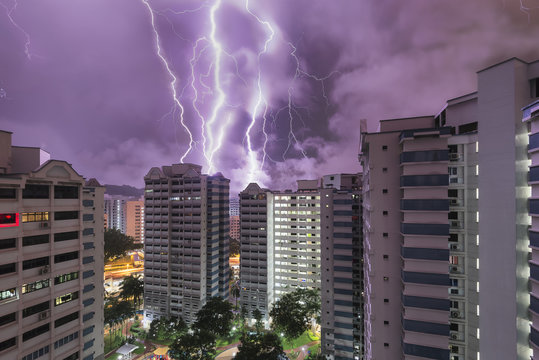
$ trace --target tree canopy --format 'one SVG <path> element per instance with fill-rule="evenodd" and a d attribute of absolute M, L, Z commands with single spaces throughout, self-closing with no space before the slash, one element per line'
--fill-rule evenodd
<path fill-rule="evenodd" d="M 213 334 L 216 336 L 224 336 L 229 334 L 231 330 L 234 317 L 232 310 L 232 305 L 230 302 L 219 297 L 211 297 L 206 303 L 196 314 L 196 320 L 193 326 L 194 329 L 203 330 Z"/>
<path fill-rule="evenodd" d="M 126 300 L 133 298 L 133 304 L 135 307 L 139 304 L 144 292 L 143 284 L 143 280 L 138 277 L 132 276 L 125 277 L 121 285 L 121 291 L 119 296 Z"/>
<path fill-rule="evenodd" d="M 180 317 L 181 318 L 168 318 L 162 317 L 162 318 L 153 320 L 150 325 L 150 328 L 148 332 L 148 338 L 151 339 L 163 341 L 171 341 L 187 333 L 188 327 L 184 320 Z"/>
<path fill-rule="evenodd" d="M 309 326 L 313 319 L 319 321 L 320 307 L 320 298 L 319 291 L 301 288 L 283 295 L 279 300 L 275 302 L 270 313 L 272 320 L 272 327 L 276 330 L 285 334 L 289 338 L 298 338 L 305 330 L 309 329 Z"/>
<path fill-rule="evenodd" d="M 260 360 L 279 360 L 283 354 L 284 355 L 283 349 L 280 338 L 275 333 L 269 332 L 264 333 L 259 333 L 248 335 L 244 334 L 241 340 L 235 360 L 251 360 L 255 359 Z"/>
<path fill-rule="evenodd" d="M 215 357 L 216 338 L 214 334 L 208 331 L 197 329 L 192 334 L 186 333 L 177 338 L 170 347 L 169 354 L 173 359 L 182 360 L 213 360 Z"/>
<path fill-rule="evenodd" d="M 134 243 L 134 238 L 123 234 L 120 230 L 116 229 L 106 229 L 104 235 L 104 256 L 106 261 L 114 260 L 112 259 L 126 255 L 129 251 L 143 247 L 141 246 L 143 245 Z"/>

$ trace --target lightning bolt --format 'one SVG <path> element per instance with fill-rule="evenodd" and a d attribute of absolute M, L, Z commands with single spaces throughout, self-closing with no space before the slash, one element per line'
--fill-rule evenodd
<path fill-rule="evenodd" d="M 179 115 L 181 124 L 189 136 L 189 144 L 187 149 L 180 159 L 180 162 L 183 163 L 188 154 L 192 151 L 194 143 L 193 135 L 189 128 L 186 124 L 184 118 L 184 108 L 177 93 L 176 87 L 178 80 L 162 51 L 160 37 L 156 27 L 154 11 L 147 0 L 140 0 L 144 3 L 148 10 L 151 18 L 151 24 L 154 35 L 157 54 L 164 66 L 171 80 L 169 84 L 173 99 L 174 104 L 174 115 L 178 108 L 180 113 Z"/>
<path fill-rule="evenodd" d="M 12 7 L 10 8 L 6 5 L 4 3 L 0 2 L 0 6 L 1 6 L 6 10 L 6 14 L 8 18 L 12 25 L 16 28 L 24 35 L 26 39 L 25 44 L 25 51 L 24 51 L 26 56 L 30 61 L 31 57 L 30 48 L 31 39 L 30 41 L 30 36 L 14 19 L 12 15 L 12 14 L 16 9 L 18 5 L 18 1 L 16 0 L 15 0 Z"/>
<path fill-rule="evenodd" d="M 528 19 L 528 23 L 530 23 L 531 19 L 531 13 L 534 9 L 535 10 L 539 9 L 539 6 L 531 7 L 524 4 L 524 1 L 526 0 L 520 0 L 520 10 L 527 15 Z"/>
<path fill-rule="evenodd" d="M 258 64 L 257 73 L 257 78 L 256 82 L 258 91 L 257 99 L 251 113 L 251 121 L 246 132 L 247 148 L 249 168 L 248 175 L 248 182 L 256 182 L 255 173 L 257 170 L 258 166 L 256 153 L 253 150 L 251 138 L 251 131 L 255 124 L 260 107 L 264 106 L 263 126 L 262 127 L 265 139 L 263 147 L 263 151 L 264 153 L 260 167 L 262 169 L 266 155 L 266 148 L 268 140 L 268 135 L 266 131 L 266 125 L 267 103 L 264 98 L 262 90 L 261 77 L 262 79 L 261 70 L 261 58 L 267 51 L 269 43 L 272 41 L 275 33 L 270 23 L 262 20 L 249 9 L 249 0 L 246 0 L 245 5 L 246 11 L 258 21 L 258 23 L 264 26 L 268 29 L 269 34 L 264 43 L 262 50 L 258 52 L 257 59 Z"/>

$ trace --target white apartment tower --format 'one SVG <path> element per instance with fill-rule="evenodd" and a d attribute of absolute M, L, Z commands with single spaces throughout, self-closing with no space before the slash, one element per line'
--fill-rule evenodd
<path fill-rule="evenodd" d="M 103 327 L 103 204 L 104 188 L 94 179 L 87 182 L 66 161 L 48 160 L 48 154 L 38 148 L 11 147 L 11 133 L 0 131 L 0 273 L 2 288 L 0 292 L 0 359 L 32 359 L 88 360 L 104 358 Z"/>
<path fill-rule="evenodd" d="M 539 266 L 535 254 L 535 219 L 539 211 L 535 206 L 535 151 L 537 147 L 535 122 L 538 106 L 539 62 L 527 63 L 518 59 L 511 59 L 478 72 L 478 91 L 449 101 L 438 115 L 381 121 L 378 133 L 362 133 L 360 158 L 363 166 L 365 305 L 365 359 L 529 359 L 539 347 L 535 285 L 539 282 Z"/>
<path fill-rule="evenodd" d="M 192 164 L 175 164 L 159 168 L 152 168 L 145 177 L 145 263 L 144 276 L 145 320 L 151 321 L 162 316 L 182 317 L 187 323 L 192 323 L 198 310 L 203 306 L 208 298 L 218 296 L 227 299 L 229 295 L 229 242 L 229 180 L 219 173 L 212 176 L 201 173 L 201 166 Z"/>
<path fill-rule="evenodd" d="M 104 201 L 104 212 L 107 216 L 107 227 L 110 229 L 116 229 L 125 234 L 127 226 L 126 208 L 127 198 L 121 197 L 115 197 L 106 195 L 107 198 Z"/>

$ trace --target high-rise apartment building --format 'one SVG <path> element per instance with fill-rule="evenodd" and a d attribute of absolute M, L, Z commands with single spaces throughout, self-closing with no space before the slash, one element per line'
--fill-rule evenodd
<path fill-rule="evenodd" d="M 438 115 L 381 121 L 379 133 L 362 133 L 360 157 L 363 167 L 365 305 L 365 359 L 528 359 L 532 355 L 530 344 L 534 347 L 533 307 L 534 275 L 533 239 L 534 235 L 533 190 L 528 204 L 533 166 L 533 121 L 528 135 L 528 124 L 522 121 L 521 109 L 531 102 L 525 122 L 530 120 L 534 101 L 538 96 L 539 62 L 527 63 L 518 59 L 511 59 L 478 72 L 478 91 L 449 101 Z M 528 246 L 533 247 L 530 264 Z M 530 301 L 528 283 L 532 292 Z"/>
<path fill-rule="evenodd" d="M 326 358 L 339 360 L 350 359 L 361 359 L 363 352 L 363 302 L 362 298 L 363 288 L 362 238 L 361 223 L 361 175 L 355 174 L 335 174 L 322 177 L 323 187 L 320 191 L 321 198 L 320 202 L 321 292 L 321 341 L 322 351 Z"/>
<path fill-rule="evenodd" d="M 141 201 L 126 201 L 125 206 L 126 222 L 126 229 L 125 234 L 134 238 L 136 243 L 144 243 L 144 201 L 140 200 Z"/>
<path fill-rule="evenodd" d="M 229 180 L 219 173 L 212 176 L 201 173 L 201 166 L 192 164 L 175 164 L 159 168 L 152 168 L 145 177 L 145 258 L 144 281 L 145 320 L 149 321 L 164 316 L 181 317 L 190 324 L 195 318 L 196 313 L 205 303 L 207 298 L 217 296 L 228 298 L 229 294 L 229 188 Z"/>
<path fill-rule="evenodd" d="M 0 131 L 0 274 L 2 287 L 0 294 L 0 359 L 80 359 L 87 360 L 104 358 L 103 309 L 103 200 L 104 190 L 96 180 L 85 181 L 67 162 L 48 159 L 48 154 L 38 148 L 11 147 L 11 133 Z"/>
<path fill-rule="evenodd" d="M 114 197 L 106 195 L 104 202 L 104 207 L 107 218 L 107 225 L 109 229 L 115 229 L 120 230 L 124 235 L 126 232 L 126 205 L 127 199 L 123 197 Z"/>
<path fill-rule="evenodd" d="M 231 215 L 230 218 L 230 238 L 239 241 L 240 237 L 240 216 L 238 215 Z"/>

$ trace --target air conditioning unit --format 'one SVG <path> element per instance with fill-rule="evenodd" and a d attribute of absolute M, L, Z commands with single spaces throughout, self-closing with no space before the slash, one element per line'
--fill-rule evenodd
<path fill-rule="evenodd" d="M 49 266 L 43 266 L 45 267 L 41 268 L 40 273 L 41 274 L 45 274 L 49 273 Z"/>
<path fill-rule="evenodd" d="M 452 333 L 451 335 L 451 339 L 454 340 L 458 340 L 458 335 L 456 333 Z"/>
<path fill-rule="evenodd" d="M 459 205 L 459 200 L 457 199 L 450 199 L 450 205 L 454 206 Z"/>
<path fill-rule="evenodd" d="M 456 220 L 452 220 L 451 222 L 450 220 L 450 226 L 452 227 L 456 227 L 456 228 L 460 227 L 460 221 Z"/>
<path fill-rule="evenodd" d="M 39 227 L 42 228 L 48 228 L 50 227 L 50 223 L 48 222 L 41 222 Z"/>
<path fill-rule="evenodd" d="M 48 312 L 46 311 L 42 311 L 44 312 L 39 313 L 39 320 L 43 320 L 47 318 L 48 318 Z"/>
<path fill-rule="evenodd" d="M 453 273 L 457 273 L 459 270 L 460 269 L 456 266 L 451 266 L 450 268 L 450 272 Z"/>
<path fill-rule="evenodd" d="M 460 317 L 460 312 L 458 311 L 451 311 L 451 316 L 452 318 L 456 318 Z"/>
<path fill-rule="evenodd" d="M 450 244 L 450 250 L 457 251 L 459 250 L 459 245 L 457 244 Z"/>
<path fill-rule="evenodd" d="M 454 161 L 459 159 L 460 158 L 460 154 L 456 153 L 450 153 L 449 156 L 450 160 Z"/>

